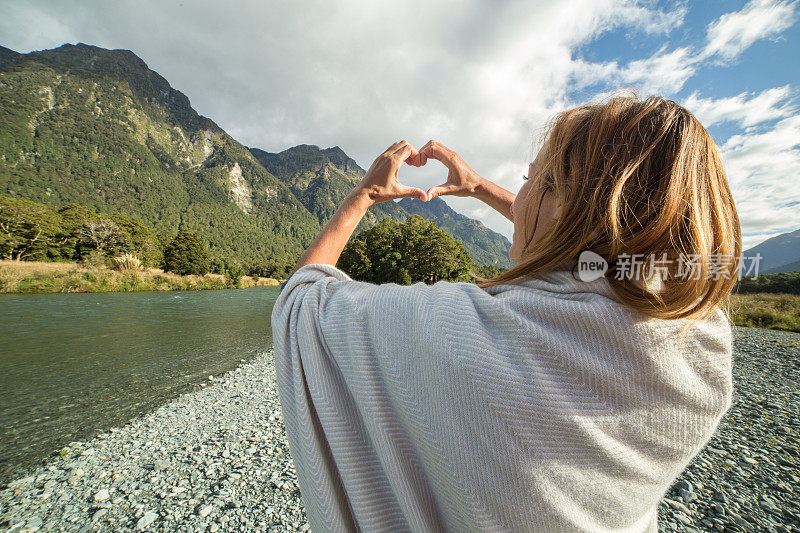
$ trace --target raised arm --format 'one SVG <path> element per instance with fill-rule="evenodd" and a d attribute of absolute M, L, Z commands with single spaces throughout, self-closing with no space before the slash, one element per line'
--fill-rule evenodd
<path fill-rule="evenodd" d="M 414 165 L 418 160 L 418 153 L 407 141 L 398 141 L 391 146 L 373 162 L 362 180 L 348 195 L 334 214 L 308 248 L 290 275 L 303 266 L 309 264 L 327 264 L 335 266 L 347 242 L 355 228 L 372 205 L 398 198 L 411 197 L 426 200 L 425 192 L 420 189 L 401 184 L 398 180 L 398 170 L 405 160 Z"/>
<path fill-rule="evenodd" d="M 428 200 L 441 195 L 467 196 L 477 198 L 493 208 L 513 222 L 511 207 L 516 195 L 491 181 L 482 177 L 467 164 L 458 153 L 431 139 L 419 152 L 418 160 L 408 161 L 412 164 L 424 165 L 428 158 L 435 159 L 443 163 L 448 169 L 448 177 L 446 183 L 430 188 L 427 192 Z"/>

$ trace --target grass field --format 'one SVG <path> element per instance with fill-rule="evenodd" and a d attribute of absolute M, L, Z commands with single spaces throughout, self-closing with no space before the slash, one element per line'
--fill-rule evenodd
<path fill-rule="evenodd" d="M 730 297 L 731 318 L 736 325 L 800 332 L 800 295 L 756 293 L 754 294 L 735 294 Z"/>
<path fill-rule="evenodd" d="M 170 273 L 166 273 L 159 269 L 146 269 L 139 271 L 125 273 L 106 268 L 95 268 L 85 267 L 75 263 L 68 263 L 0 260 L 0 292 L 13 293 L 111 292 L 142 291 L 199 290 L 233 288 L 225 276 L 217 274 L 207 274 L 203 276 L 182 276 Z M 280 281 L 270 278 L 253 278 L 245 276 L 240 279 L 240 288 L 277 285 Z"/>

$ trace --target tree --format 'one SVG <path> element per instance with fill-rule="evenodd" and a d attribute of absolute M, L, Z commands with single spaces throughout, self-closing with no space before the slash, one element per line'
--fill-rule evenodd
<path fill-rule="evenodd" d="M 468 281 L 472 263 L 471 258 L 462 244 L 432 223 L 415 214 L 404 223 L 399 223 L 387 218 L 354 238 L 346 245 L 337 265 L 355 279 L 376 283 L 388 283 L 409 284 L 417 282 L 434 283 L 439 280 L 458 281 Z"/>
<path fill-rule="evenodd" d="M 83 256 L 88 251 L 96 251 L 103 255 L 115 255 L 129 251 L 128 249 L 129 245 L 127 241 L 128 236 L 113 221 L 104 219 L 86 221 L 83 226 L 79 229 L 77 235 L 78 239 L 79 255 Z"/>
<path fill-rule="evenodd" d="M 113 222 L 124 232 L 127 249 L 123 251 L 137 255 L 143 261 L 145 265 L 154 266 L 161 262 L 162 258 L 162 253 L 158 235 L 155 231 L 144 223 L 140 218 L 127 216 L 120 213 L 117 213 L 111 216 Z"/>
<path fill-rule="evenodd" d="M 226 270 L 225 276 L 227 285 L 236 288 L 241 288 L 241 282 L 244 272 L 238 265 L 234 265 Z"/>
<path fill-rule="evenodd" d="M 0 196 L 0 257 L 9 257 L 18 261 L 40 259 L 48 259 L 59 256 L 59 248 L 63 245 L 65 238 L 59 214 L 49 207 L 44 205 L 22 199 Z"/>
<path fill-rule="evenodd" d="M 209 269 L 209 256 L 204 244 L 198 235 L 192 232 L 182 231 L 171 241 L 164 251 L 164 270 L 176 273 L 182 275 L 194 274 L 201 275 L 208 273 Z"/>

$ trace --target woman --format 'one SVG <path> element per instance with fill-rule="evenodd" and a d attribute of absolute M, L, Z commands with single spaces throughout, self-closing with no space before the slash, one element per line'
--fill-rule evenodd
<path fill-rule="evenodd" d="M 711 437 L 732 400 L 731 326 L 721 307 L 737 278 L 741 240 L 738 218 L 717 150 L 705 129 L 689 112 L 668 99 L 617 97 L 603 104 L 581 106 L 558 115 L 517 196 L 477 175 L 455 152 L 432 141 L 418 151 L 404 141 L 394 144 L 375 162 L 306 252 L 284 286 L 271 314 L 279 391 L 291 451 L 310 524 L 315 531 L 656 531 L 658 503 L 675 479 Z M 426 199 L 443 194 L 478 197 L 515 223 L 511 257 L 517 266 L 480 286 L 468 283 L 371 284 L 355 281 L 334 266 L 353 229 L 371 205 L 404 196 Z M 402 163 L 421 166 L 431 157 L 449 168 L 448 182 L 425 191 L 400 184 L 396 176 Z M 607 274 L 591 281 L 580 280 L 575 271 L 579 255 L 588 249 L 609 262 Z M 655 257 L 633 269 L 631 258 Z M 686 275 L 690 264 L 699 275 Z"/>

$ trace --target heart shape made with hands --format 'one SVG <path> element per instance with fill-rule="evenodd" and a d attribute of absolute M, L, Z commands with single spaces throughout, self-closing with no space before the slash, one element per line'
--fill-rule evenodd
<path fill-rule="evenodd" d="M 418 151 L 412 148 L 405 160 L 406 164 L 417 167 L 425 166 L 429 159 L 434 159 L 442 163 L 448 170 L 447 180 L 443 183 L 432 187 L 424 191 L 425 197 L 422 201 L 428 201 L 438 196 L 444 195 L 469 196 L 474 188 L 474 183 L 478 181 L 478 175 L 463 160 L 456 152 L 435 141 L 431 140 Z"/>

